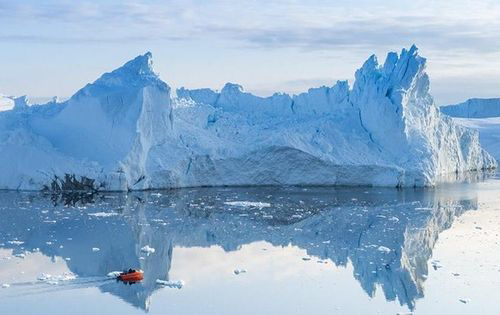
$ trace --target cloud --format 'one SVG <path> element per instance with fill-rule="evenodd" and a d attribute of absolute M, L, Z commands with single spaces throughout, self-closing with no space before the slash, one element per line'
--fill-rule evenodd
<path fill-rule="evenodd" d="M 2 16 L 0 37 L 8 41 L 26 41 L 63 42 L 86 41 L 90 42 L 147 41 L 193 40 L 202 39 L 230 41 L 238 45 L 270 49 L 288 47 L 310 50 L 341 48 L 363 48 L 375 46 L 392 47 L 416 43 L 434 49 L 457 49 L 480 52 L 499 50 L 500 44 L 500 5 L 487 1 L 429 2 L 415 1 L 410 3 L 389 1 L 385 6 L 368 2 L 357 5 L 322 1 L 311 1 L 306 4 L 295 1 L 239 1 L 237 5 L 232 1 L 182 1 L 174 0 L 165 2 L 152 1 L 138 2 L 96 2 L 38 1 L 19 4 L 5 1 L 0 1 L 0 12 Z"/>

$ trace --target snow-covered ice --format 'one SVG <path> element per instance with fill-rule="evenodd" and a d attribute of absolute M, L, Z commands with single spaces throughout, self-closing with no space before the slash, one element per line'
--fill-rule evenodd
<path fill-rule="evenodd" d="M 170 88 L 153 70 L 151 52 L 141 55 L 84 87 L 66 101 L 34 106 L 21 106 L 0 112 L 0 189 L 95 190 L 135 190 L 159 188 L 236 185 L 364 185 L 387 186 L 425 186 L 438 184 L 443 175 L 496 167 L 496 161 L 481 148 L 477 132 L 457 125 L 447 116 L 441 115 L 429 92 L 429 79 L 425 71 L 426 59 L 418 55 L 414 46 L 399 53 L 389 53 L 384 63 L 379 65 L 376 56 L 371 56 L 355 74 L 355 81 L 351 88 L 345 80 L 330 87 L 313 88 L 304 93 L 292 96 L 280 93 L 264 98 L 245 92 L 241 86 L 229 83 L 219 92 L 208 89 L 191 90 L 183 88 L 177 90 L 177 97 L 171 97 Z"/>

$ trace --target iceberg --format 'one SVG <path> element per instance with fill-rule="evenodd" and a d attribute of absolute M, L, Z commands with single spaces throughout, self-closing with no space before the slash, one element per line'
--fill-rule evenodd
<path fill-rule="evenodd" d="M 500 98 L 491 98 L 487 99 L 477 98 L 473 98 L 461 103 L 454 105 L 441 106 L 440 109 L 442 113 L 452 117 L 454 122 L 459 125 L 478 131 L 481 146 L 487 150 L 497 161 L 500 161 Z"/>
<path fill-rule="evenodd" d="M 269 97 L 259 97 L 246 92 L 240 85 L 229 83 L 219 92 L 208 89 L 178 89 L 175 97 L 171 96 L 171 88 L 154 72 L 151 52 L 141 55 L 84 87 L 63 103 L 53 102 L 38 106 L 24 106 L 0 112 L 0 189 L 65 191 L 86 190 L 119 191 L 204 186 L 279 185 L 331 185 L 404 187 L 437 185 L 446 175 L 497 167 L 496 161 L 480 146 L 477 131 L 456 125 L 451 118 L 441 114 L 429 93 L 429 79 L 425 71 L 426 59 L 418 55 L 416 46 L 399 54 L 391 52 L 381 66 L 373 55 L 357 71 L 352 89 L 346 81 L 340 81 L 331 87 L 318 87 L 298 95 L 277 93 Z"/>
<path fill-rule="evenodd" d="M 453 117 L 462 118 L 481 118 L 500 117 L 500 98 L 489 98 L 485 99 L 481 98 L 472 98 L 462 103 L 451 105 L 441 106 L 440 108 L 441 112 L 445 114 Z"/>

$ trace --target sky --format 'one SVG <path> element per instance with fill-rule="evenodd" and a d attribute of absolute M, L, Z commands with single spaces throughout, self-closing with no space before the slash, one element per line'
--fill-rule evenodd
<path fill-rule="evenodd" d="M 42 97 L 69 97 L 81 87 L 138 55 L 149 51 L 153 53 L 155 68 L 163 80 L 175 89 L 182 86 L 193 88 L 210 87 L 218 90 L 227 82 L 239 83 L 248 91 L 264 96 L 277 92 L 299 93 L 321 85 L 331 86 L 338 80 L 348 80 L 352 86 L 353 74 L 371 54 L 375 54 L 382 64 L 388 51 L 399 51 L 416 43 L 420 54 L 428 59 L 427 68 L 431 81 L 431 93 L 439 105 L 456 103 L 472 97 L 500 97 L 500 0 L 408 1 L 338 1 L 228 0 L 210 1 L 206 0 L 126 1 L 0 0 L 0 94 Z"/>

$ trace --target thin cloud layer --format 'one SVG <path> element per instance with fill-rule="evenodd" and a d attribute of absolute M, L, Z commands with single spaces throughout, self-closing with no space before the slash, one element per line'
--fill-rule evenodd
<path fill-rule="evenodd" d="M 237 5 L 232 1 L 195 1 L 97 2 L 38 1 L 18 3 L 4 1 L 0 3 L 1 25 L 0 38 L 9 41 L 83 41 L 104 42 L 154 40 L 158 41 L 179 40 L 195 40 L 199 38 L 210 38 L 214 40 L 227 40 L 264 48 L 297 47 L 303 49 L 329 49 L 337 47 L 369 47 L 376 45 L 392 47 L 403 42 L 417 42 L 432 48 L 443 48 L 482 51 L 497 51 L 500 45 L 500 5 L 490 1 L 448 1 L 428 3 L 419 1 L 412 3 L 396 2 L 376 5 L 369 3 L 349 4 L 320 1 L 313 1 L 305 5 L 298 2 L 275 1 L 239 1 Z"/>
<path fill-rule="evenodd" d="M 352 62 L 348 68 L 343 63 L 339 65 L 330 76 L 338 78 L 349 78 L 362 60 L 372 53 L 384 54 L 388 51 L 397 50 L 415 43 L 419 46 L 432 64 L 431 79 L 441 80 L 433 93 L 446 102 L 460 100 L 462 95 L 451 95 L 452 85 L 446 85 L 445 81 L 463 82 L 466 77 L 478 81 L 499 77 L 491 70 L 500 66 L 500 2 L 487 0 L 429 1 L 418 0 L 410 1 L 325 1 L 244 0 L 236 2 L 227 0 L 211 1 L 194 0 L 146 1 L 74 1 L 58 0 L 17 2 L 0 0 L 0 41 L 6 45 L 46 47 L 75 47 L 80 44 L 91 44 L 115 51 L 118 46 L 136 49 L 148 50 L 152 47 L 165 47 L 172 50 L 178 49 L 176 63 L 186 55 L 185 47 L 201 47 L 200 55 L 210 50 L 213 59 L 221 55 L 228 67 L 241 67 L 233 59 L 245 55 L 249 63 L 258 64 L 273 71 L 272 64 L 262 64 L 271 55 L 280 52 L 283 62 L 296 63 L 297 54 L 306 54 L 307 58 L 340 58 L 338 63 Z M 270 79 L 248 89 L 267 91 L 275 87 L 294 92 L 302 87 L 298 82 L 312 78 L 324 78 L 330 74 L 318 67 L 315 72 L 275 75 Z M 229 70 L 223 78 L 219 71 L 214 74 L 212 65 L 199 69 L 196 84 L 243 79 L 259 76 L 269 78 L 269 73 L 255 73 L 240 77 L 234 76 Z M 462 88 L 461 93 L 475 93 Z M 488 95 L 495 95 L 495 91 L 490 89 Z M 491 86 L 491 82 L 484 82 L 486 86 Z M 188 86 L 193 82 L 182 82 Z M 284 70 L 276 67 L 275 72 Z M 295 56 L 289 57 L 291 50 Z"/>

